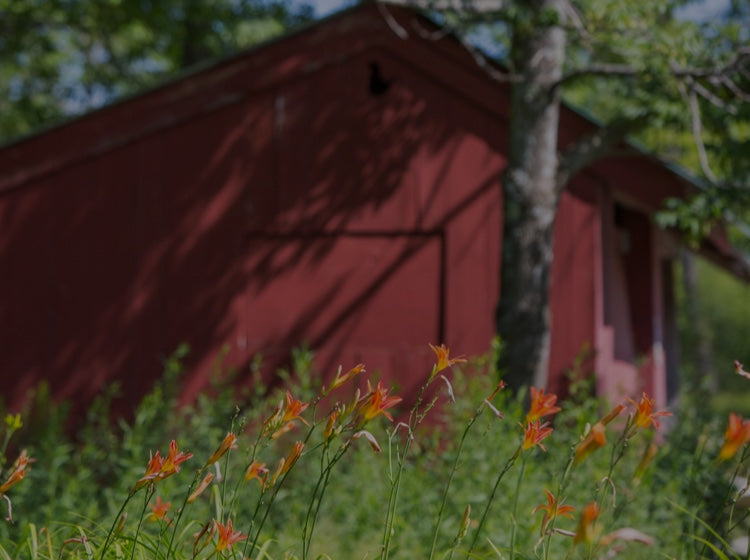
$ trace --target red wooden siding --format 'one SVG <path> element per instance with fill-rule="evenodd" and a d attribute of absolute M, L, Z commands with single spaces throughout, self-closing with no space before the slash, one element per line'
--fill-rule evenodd
<path fill-rule="evenodd" d="M 554 232 L 554 259 L 552 268 L 550 301 L 552 312 L 552 334 L 550 348 L 550 389 L 563 393 L 566 388 L 565 372 L 572 368 L 577 359 L 595 351 L 596 301 L 599 286 L 597 281 L 599 272 L 596 258 L 599 247 L 599 216 L 596 186 L 583 175 L 570 190 L 562 194 Z M 585 374 L 591 367 L 590 355 L 583 363 Z"/>
<path fill-rule="evenodd" d="M 122 380 L 125 403 L 133 404 L 161 371 L 160 360 L 184 340 L 192 346 L 186 397 L 205 386 L 220 347 L 229 345 L 228 365 L 244 368 L 257 352 L 265 355 L 268 375 L 287 358 L 292 347 L 306 342 L 318 352 L 318 365 L 327 372 L 362 360 L 410 393 L 432 361 L 425 343 L 446 340 L 465 353 L 485 352 L 492 335 L 499 271 L 495 263 L 500 251 L 501 202 L 499 176 L 503 161 L 496 148 L 498 133 L 476 105 L 456 102 L 451 92 L 433 85 L 433 77 L 381 50 L 370 50 L 271 83 L 259 74 L 260 91 L 232 96 L 232 81 L 196 78 L 196 93 L 179 84 L 110 109 L 29 142 L 26 151 L 12 146 L 5 159 L 41 157 L 39 168 L 16 166 L 0 192 L 0 209 L 7 242 L 0 247 L 2 293 L 0 351 L 6 357 L 4 393 L 10 403 L 20 403 L 29 387 L 44 378 L 51 381 L 55 395 L 88 401 L 107 382 Z M 393 85 L 387 96 L 373 97 L 367 90 L 369 62 L 376 59 Z M 165 98 L 171 118 L 156 112 L 137 129 L 131 117 L 160 106 L 152 97 Z M 113 132 L 104 132 L 96 119 L 106 119 Z M 197 95 L 197 113 L 187 101 Z M 122 140 L 106 140 L 132 129 Z M 209 97 L 225 101 L 206 105 Z"/>

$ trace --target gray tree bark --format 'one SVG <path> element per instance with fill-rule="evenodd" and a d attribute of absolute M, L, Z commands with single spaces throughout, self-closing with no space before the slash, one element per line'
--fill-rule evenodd
<path fill-rule="evenodd" d="M 519 2 L 519 15 L 513 26 L 511 69 L 516 78 L 512 83 L 508 162 L 504 175 L 504 233 L 501 278 L 501 297 L 497 312 L 498 331 L 503 341 L 503 349 L 499 365 L 509 385 L 517 387 L 531 382 L 538 386 L 545 386 L 547 378 L 550 332 L 549 288 L 553 249 L 552 235 L 559 194 L 557 175 L 559 166 L 557 141 L 560 106 L 560 93 L 556 85 L 562 76 L 565 48 L 565 34 L 562 27 L 563 11 L 562 0 L 529 0 L 522 8 Z"/>

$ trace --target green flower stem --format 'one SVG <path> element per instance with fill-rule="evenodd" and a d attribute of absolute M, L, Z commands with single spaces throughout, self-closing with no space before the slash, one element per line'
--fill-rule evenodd
<path fill-rule="evenodd" d="M 571 446 L 569 458 L 558 484 L 556 498 L 558 502 L 563 499 L 563 494 L 564 492 L 575 462 L 575 456 L 578 443 Z M 553 534 L 556 521 L 556 515 L 551 521 L 545 539 L 543 556 L 544 560 L 548 560 L 552 534 Z"/>
<path fill-rule="evenodd" d="M 307 509 L 302 535 L 302 556 L 303 560 L 307 559 L 312 538 L 312 534 L 319 510 L 322 499 L 330 474 L 330 462 L 326 465 L 326 459 L 328 452 L 328 443 L 327 441 L 321 454 L 320 473 Z M 315 505 L 317 500 L 317 508 Z"/>
<path fill-rule="evenodd" d="M 127 505 L 137 491 L 133 491 L 131 490 L 122 505 L 120 509 L 115 517 L 112 525 L 108 533 L 101 551 L 99 556 L 99 560 L 102 560 L 112 540 L 112 536 Z"/>
<path fill-rule="evenodd" d="M 175 520 L 166 555 L 164 560 L 168 560 L 173 549 L 174 541 L 182 516 L 187 505 L 187 502 L 196 484 L 200 481 L 203 469 L 197 470 L 191 483 L 185 495 L 182 505 L 178 511 L 177 517 Z"/>
<path fill-rule="evenodd" d="M 736 465 L 730 480 L 730 484 L 728 487 L 727 492 L 722 503 L 721 509 L 723 510 L 727 503 L 729 503 L 732 493 L 735 492 L 734 485 L 736 479 L 739 474 L 740 469 L 746 459 L 749 447 L 746 444 L 743 448 L 740 458 Z M 730 522 L 733 516 L 735 505 L 735 500 L 732 500 L 729 517 Z"/>
<path fill-rule="evenodd" d="M 289 473 L 287 472 L 282 477 L 275 486 L 273 492 L 270 497 L 268 504 L 262 517 L 258 525 L 255 536 L 252 542 L 250 549 L 251 551 L 255 549 L 262 529 L 267 519 L 276 497 L 285 480 Z M 250 538 L 245 540 L 245 546 L 243 549 L 243 557 L 245 556 L 245 552 Z"/>
<path fill-rule="evenodd" d="M 234 486 L 232 497 L 227 509 L 231 511 L 234 507 L 235 502 L 239 494 L 239 489 L 244 480 L 244 474 L 245 472 L 255 460 L 257 456 L 258 450 L 262 440 L 262 436 L 259 432 L 255 441 L 252 445 L 249 452 L 249 459 L 247 458 L 248 454 L 246 454 L 246 463 L 243 471 L 243 475 L 239 477 Z"/>
<path fill-rule="evenodd" d="M 270 497 L 268 504 L 257 528 L 256 533 L 251 545 L 250 550 L 254 550 L 257 544 L 262 529 L 269 515 L 275 499 L 289 474 L 294 468 L 301 458 L 301 455 L 292 467 L 285 473 L 281 477 L 274 486 L 274 490 Z M 251 522 L 251 528 L 262 501 L 262 497 L 264 493 L 263 491 L 262 493 Z M 244 541 L 245 543 L 242 556 L 245 557 L 249 540 L 249 538 Z"/>
<path fill-rule="evenodd" d="M 275 498 L 289 473 L 292 469 L 285 473 L 274 487 L 274 491 L 271 495 L 265 511 L 256 530 L 255 536 L 250 547 L 251 551 L 255 549 L 263 526 L 269 514 Z M 248 545 L 251 542 L 249 537 L 253 530 L 256 517 L 263 503 L 263 498 L 265 494 L 265 487 L 262 487 L 261 493 L 250 521 L 250 525 L 248 531 L 248 537 L 245 541 L 242 554 L 243 558 L 246 556 Z M 315 420 L 315 414 L 319 398 L 313 404 L 313 422 L 308 431 L 305 437 L 302 441 L 306 445 L 318 424 Z M 255 460 L 257 448 L 260 441 L 260 435 L 253 448 L 252 455 L 249 465 Z M 309 453 L 313 450 L 307 450 L 305 454 Z"/>
<path fill-rule="evenodd" d="M 303 560 L 306 560 L 309 555 L 309 550 L 311 545 L 312 537 L 318 517 L 323 497 L 327 488 L 330 474 L 334 466 L 343 456 L 349 446 L 345 444 L 335 453 L 333 459 L 324 464 L 328 448 L 328 443 L 327 441 L 321 459 L 321 472 L 315 487 L 307 512 L 303 529 Z"/>
<path fill-rule="evenodd" d="M 433 560 L 434 556 L 442 518 L 447 500 L 448 493 L 458 466 L 464 443 L 469 432 L 472 427 L 485 408 L 484 401 L 476 410 L 466 426 L 460 439 L 453 465 L 447 482 L 444 488 L 442 498 L 437 517 L 429 556 L 429 560 Z"/>
<path fill-rule="evenodd" d="M 155 488 L 153 484 L 150 484 L 148 490 L 145 494 L 144 502 L 138 522 L 133 540 L 133 544 L 132 546 L 130 560 L 133 560 L 140 533 L 141 526 L 149 503 L 155 492 Z"/>
<path fill-rule="evenodd" d="M 634 423 L 634 416 L 629 415 L 625 427 L 622 433 L 613 446 L 611 452 L 607 475 L 604 480 L 613 481 L 612 477 L 615 467 L 624 456 L 626 449 L 628 448 L 630 439 L 637 433 L 637 428 Z M 603 498 L 603 494 L 601 490 L 602 486 L 597 489 L 597 504 L 601 509 Z"/>
<path fill-rule="evenodd" d="M 159 536 L 154 554 L 154 558 L 158 558 L 158 554 L 161 547 L 165 539 L 167 533 L 167 529 L 170 522 L 166 516 L 160 520 L 160 527 Z"/>
<path fill-rule="evenodd" d="M 486 504 L 484 510 L 474 534 L 471 544 L 467 552 L 466 558 L 470 558 L 475 547 L 480 533 L 485 523 L 496 494 L 500 483 L 506 473 L 512 468 L 522 451 L 521 445 L 520 444 L 516 451 L 508 460 L 503 468 L 498 475 Z"/>
<path fill-rule="evenodd" d="M 224 475 L 221 484 L 221 503 L 226 504 L 227 489 L 228 483 L 229 463 L 232 450 L 230 447 L 226 452 L 224 458 Z M 237 407 L 230 423 L 230 433 L 234 434 L 241 433 L 242 429 L 241 425 L 237 431 L 235 424 L 239 415 L 240 410 Z M 236 486 L 235 491 L 232 497 L 232 501 L 236 494 Z M 211 465 L 205 465 L 203 470 Z M 217 521 L 224 522 L 223 518 Z M 228 507 L 224 509 L 231 511 Z"/>
<path fill-rule="evenodd" d="M 242 556 L 245 557 L 247 550 L 247 546 L 250 541 L 249 537 L 253 530 L 255 524 L 255 520 L 257 516 L 261 506 L 263 503 L 263 498 L 265 494 L 265 489 L 262 485 L 261 489 L 261 493 L 256 503 L 255 509 L 251 517 L 250 524 L 248 530 L 248 538 L 244 542 L 243 548 L 243 552 Z M 253 542 L 253 547 L 250 549 L 253 550 L 257 541 L 257 535 Z"/>
<path fill-rule="evenodd" d="M 13 433 L 11 430 L 7 430 L 4 437 L 2 445 L 0 448 L 0 458 L 5 458 L 5 453 L 6 453 L 9 442 Z"/>
<path fill-rule="evenodd" d="M 512 521 L 511 530 L 510 553 L 510 560 L 513 560 L 515 552 L 515 540 L 517 523 L 516 519 L 518 502 L 521 484 L 524 476 L 526 463 L 526 455 L 522 455 L 522 460 L 513 500 L 511 519 Z"/>
<path fill-rule="evenodd" d="M 730 483 L 727 488 L 727 491 L 716 514 L 715 518 L 709 526 L 709 532 L 715 532 L 722 518 L 722 513 L 731 499 L 732 493 L 735 492 L 734 487 L 734 483 L 740 471 L 741 467 L 745 461 L 750 450 L 750 446 L 746 444 L 742 447 L 742 452 L 740 458 L 736 463 L 734 470 L 730 479 Z M 707 543 L 704 543 L 701 553 L 702 558 L 706 553 Z M 734 509 L 734 504 L 733 502 L 730 512 L 730 520 Z M 748 544 L 748 556 L 750 556 L 750 538 Z"/>
<path fill-rule="evenodd" d="M 397 456 L 398 466 L 395 477 L 391 476 L 391 487 L 386 515 L 386 519 L 384 524 L 383 541 L 381 552 L 381 560 L 386 560 L 389 554 L 390 542 L 392 538 L 392 534 L 396 507 L 404 465 L 410 448 L 412 437 L 412 432 L 409 426 L 409 431 L 403 451 L 400 456 Z M 389 457 L 391 453 L 390 448 L 391 444 L 389 439 Z M 394 429 L 392 436 L 395 435 L 397 429 Z M 392 474 L 392 467 L 389 469 Z"/>
<path fill-rule="evenodd" d="M 436 397 L 431 401 L 420 411 L 420 407 L 423 402 L 424 392 L 435 378 L 437 371 L 434 366 L 432 372 L 426 383 L 420 387 L 415 403 L 410 411 L 408 422 L 406 426 L 408 431 L 403 451 L 398 458 L 398 469 L 394 478 L 391 464 L 388 469 L 391 474 L 391 486 L 382 540 L 381 555 L 381 560 L 387 560 L 389 554 L 396 509 L 404 465 L 410 449 L 414 431 L 424 418 L 429 410 L 435 405 Z M 397 431 L 398 425 L 393 431 L 389 440 L 389 461 L 392 456 L 391 451 L 391 442 Z"/>

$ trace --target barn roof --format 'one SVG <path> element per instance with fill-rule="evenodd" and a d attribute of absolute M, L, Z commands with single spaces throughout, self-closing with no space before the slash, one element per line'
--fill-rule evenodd
<path fill-rule="evenodd" d="M 378 55 L 386 58 L 395 57 L 429 79 L 431 83 L 480 108 L 499 123 L 508 122 L 509 85 L 491 77 L 491 72 L 477 64 L 476 57 L 455 36 L 431 33 L 439 29 L 430 19 L 407 8 L 392 6 L 384 7 L 374 3 L 364 3 L 332 15 L 295 32 L 212 63 L 199 66 L 177 76 L 158 86 L 0 147 L 0 192 L 22 186 L 35 179 L 177 125 L 198 115 L 205 114 L 330 66 L 354 56 Z M 617 187 L 630 204 L 650 213 L 657 212 L 664 200 L 642 185 L 627 185 L 622 170 L 637 171 L 653 178 L 654 182 L 670 182 L 680 197 L 701 188 L 701 182 L 680 168 L 628 143 L 627 150 L 598 162 L 583 172 L 594 174 Z M 750 280 L 750 265 L 747 259 L 729 244 L 723 232 L 719 230 L 704 242 L 701 253 L 744 280 Z M 573 107 L 565 106 L 561 114 L 560 145 L 596 129 L 597 123 Z M 493 66 L 492 72 L 503 71 L 499 66 Z"/>

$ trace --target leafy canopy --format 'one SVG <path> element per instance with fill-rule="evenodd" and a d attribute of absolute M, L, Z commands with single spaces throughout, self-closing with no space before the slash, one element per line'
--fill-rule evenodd
<path fill-rule="evenodd" d="M 0 0 L 0 141 L 31 132 L 37 128 L 98 107 L 116 98 L 148 87 L 174 73 L 215 57 L 222 56 L 277 35 L 290 27 L 312 19 L 312 7 L 299 4 L 292 5 L 285 0 Z"/>

